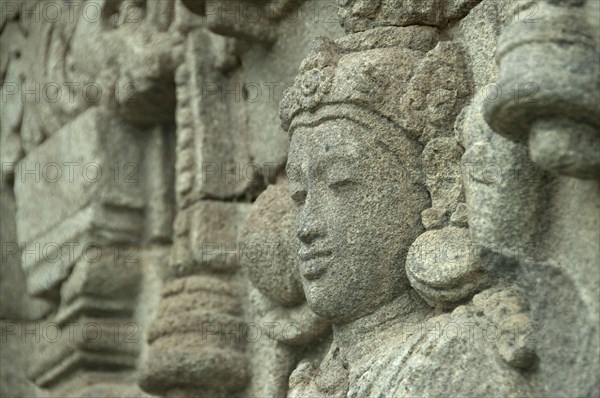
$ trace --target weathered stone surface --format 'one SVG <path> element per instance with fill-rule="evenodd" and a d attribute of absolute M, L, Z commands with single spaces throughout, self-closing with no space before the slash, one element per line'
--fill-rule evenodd
<path fill-rule="evenodd" d="M 210 0 L 203 1 L 183 0 L 182 3 L 191 11 L 206 18 L 206 24 L 210 30 L 218 34 L 255 42 L 272 44 L 276 39 L 276 23 L 292 14 L 293 10 L 302 4 L 302 2 L 284 1 L 265 1 L 243 0 L 226 1 Z"/>
<path fill-rule="evenodd" d="M 76 372 L 87 368 L 98 371 L 105 370 L 114 372 L 116 369 L 131 368 L 135 367 L 139 341 L 131 337 L 134 326 L 131 322 L 119 322 L 114 319 L 103 319 L 87 317 L 77 318 L 78 323 L 73 323 L 70 328 L 60 328 L 55 324 L 50 327 L 43 325 L 37 330 L 38 336 L 35 347 L 35 354 L 38 359 L 35 363 L 30 363 L 29 370 L 29 376 L 40 388 L 47 388 L 54 385 L 68 377 L 73 377 Z M 114 374 L 115 381 L 120 377 Z"/>
<path fill-rule="evenodd" d="M 27 376 L 28 359 L 32 356 L 35 345 L 35 335 L 26 335 L 25 330 L 36 330 L 36 322 L 20 322 L 8 320 L 1 320 L 0 325 L 2 338 L 1 343 L 2 354 L 0 357 L 0 394 L 4 397 L 17 398 L 25 396 L 35 396 L 38 392 L 35 385 Z"/>
<path fill-rule="evenodd" d="M 170 266 L 172 274 L 180 276 L 208 271 L 227 272 L 238 269 L 240 258 L 246 254 L 242 242 L 238 242 L 238 228 L 244 220 L 249 209 L 249 205 L 245 203 L 235 203 L 206 200 L 199 202 L 190 208 L 179 212 L 175 221 L 175 233 L 174 244 Z"/>
<path fill-rule="evenodd" d="M 325 38 L 319 38 L 314 41 L 311 53 L 302 63 L 295 85 L 303 87 L 302 91 L 292 90 L 283 98 L 281 108 L 282 124 L 286 129 L 290 127 L 291 120 L 304 110 L 312 111 L 304 115 L 310 115 L 321 104 L 336 104 L 342 102 L 350 104 L 364 106 L 373 113 L 372 118 L 378 116 L 390 119 L 425 144 L 432 138 L 451 134 L 455 116 L 466 103 L 469 92 L 469 86 L 465 75 L 460 47 L 452 42 L 441 42 L 432 50 L 430 46 L 436 42 L 427 36 L 435 36 L 435 31 L 425 30 L 422 34 L 429 39 L 418 41 L 412 39 L 424 29 L 418 26 L 396 28 L 395 35 L 406 39 L 395 40 L 396 44 L 413 43 L 407 46 L 399 45 L 380 48 L 380 28 L 357 35 L 356 42 L 366 44 L 347 48 L 348 38 L 337 43 Z M 326 111 L 319 109 L 317 113 Z"/>
<path fill-rule="evenodd" d="M 139 170 L 142 166 L 143 156 L 139 147 L 139 131 L 126 124 L 120 126 L 115 119 L 96 109 L 91 109 L 54 134 L 52 138 L 28 154 L 18 165 L 15 172 L 15 194 L 19 204 L 17 208 L 17 228 L 19 235 L 19 242 L 23 244 L 22 261 L 29 278 L 28 288 L 32 294 L 50 297 L 68 275 L 75 261 L 82 256 L 89 255 L 96 258 L 96 252 L 109 243 L 124 242 L 136 243 L 142 236 L 144 179 Z M 38 206 L 35 201 L 25 199 L 37 196 L 46 196 L 45 206 Z M 109 141 L 117 146 L 108 146 Z"/>
<path fill-rule="evenodd" d="M 468 206 L 464 203 L 459 203 L 455 211 L 451 214 L 450 222 L 452 226 L 463 227 L 465 228 L 468 227 Z"/>
<path fill-rule="evenodd" d="M 92 202 L 130 209 L 131 213 L 143 208 L 142 188 L 137 170 L 141 165 L 142 156 L 134 129 L 124 124 L 119 124 L 117 120 L 98 110 L 92 109 L 71 122 L 53 135 L 54 139 L 46 142 L 31 152 L 17 166 L 15 180 L 15 196 L 20 199 L 46 195 L 46 206 L 54 210 L 50 212 L 32 200 L 19 201 L 17 212 L 17 222 L 20 242 L 28 243 L 34 241 L 50 229 Z"/>
<path fill-rule="evenodd" d="M 437 208 L 430 208 L 425 210 L 421 214 L 421 219 L 423 226 L 427 229 L 437 229 L 442 227 L 447 224 L 449 212 L 445 209 Z"/>
<path fill-rule="evenodd" d="M 43 325 L 55 325 L 53 331 L 62 332 L 62 338 L 49 338 L 43 329 L 34 329 L 31 356 L 26 349 L 20 354 L 26 361 L 30 379 L 37 384 L 35 396 L 144 396 L 136 386 L 136 369 L 141 345 L 121 341 L 148 325 L 137 299 L 140 281 L 149 285 L 157 269 L 139 264 L 139 248 L 147 242 L 162 244 L 170 242 L 174 205 L 173 179 L 174 147 L 174 89 L 172 47 L 181 37 L 169 31 L 171 3 L 17 1 L 2 3 L 2 66 L 1 73 L 2 105 L 2 257 L 11 259 L 15 244 L 27 277 L 27 288 L 18 281 L 19 273 L 12 272 L 14 289 L 50 300 L 54 311 L 2 289 L 2 316 L 18 320 L 46 316 Z M 71 334 L 73 325 L 86 326 L 102 325 L 102 339 L 95 345 Z M 15 191 L 16 211 L 5 218 L 5 195 Z M 5 298 L 11 303 L 11 313 L 5 312 Z M 8 231 L 16 219 L 16 234 Z M 4 232 L 9 232 L 10 242 L 5 242 Z M 11 281 L 2 274 L 2 283 Z"/>
<path fill-rule="evenodd" d="M 546 206 L 543 174 L 533 165 L 530 185 L 524 184 L 521 175 L 511 181 L 503 173 L 494 181 L 485 181 L 480 175 L 481 187 L 474 183 L 473 173 L 484 171 L 492 162 L 481 151 L 474 155 L 475 148 L 497 139 L 484 127 L 478 127 L 477 108 L 484 101 L 480 95 L 456 123 L 456 134 L 467 149 L 462 167 L 458 164 L 463 150 L 448 133 L 458 111 L 435 109 L 419 118 L 419 107 L 401 113 L 405 120 L 417 120 L 410 127 L 419 129 L 413 134 L 425 145 L 424 162 L 433 208 L 422 212 L 424 225 L 430 229 L 443 227 L 449 215 L 453 215 L 452 224 L 463 228 L 450 227 L 426 232 L 417 239 L 407 260 L 407 272 L 412 286 L 429 304 L 452 309 L 460 300 L 469 301 L 473 293 L 488 286 L 494 281 L 486 275 L 484 264 L 504 277 L 515 277 L 510 269 L 501 267 L 512 261 L 523 265 L 536 261 L 535 257 L 505 251 L 543 240 L 539 228 L 539 207 Z M 310 278 L 303 274 L 303 283 L 309 306 L 334 324 L 333 342 L 329 352 L 319 365 L 301 364 L 290 378 L 291 396 L 402 396 L 408 393 L 428 396 L 443 393 L 426 379 L 418 379 L 448 359 L 466 358 L 479 355 L 501 357 L 504 363 L 489 377 L 481 377 L 482 368 L 469 370 L 468 364 L 461 368 L 461 384 L 454 384 L 452 375 L 444 385 L 444 394 L 459 394 L 466 385 L 470 395 L 484 395 L 486 390 L 501 394 L 532 395 L 541 379 L 525 377 L 517 370 L 532 367 L 537 357 L 531 342 L 511 341 L 502 329 L 497 344 L 469 351 L 479 345 L 471 339 L 467 346 L 454 337 L 441 344 L 421 334 L 416 340 L 428 346 L 428 359 L 417 359 L 419 349 L 411 350 L 410 338 L 402 340 L 400 350 L 394 349 L 393 338 L 383 338 L 386 328 L 400 330 L 401 321 L 417 316 L 424 325 L 430 320 L 475 319 L 481 315 L 469 304 L 456 308 L 451 315 L 438 316 L 417 305 L 418 301 L 407 293 L 395 293 L 391 304 L 382 304 L 378 297 L 388 291 L 384 284 L 361 297 L 374 309 L 354 319 L 336 319 L 335 304 L 322 297 L 318 300 L 310 300 L 316 285 L 355 298 L 357 293 L 345 286 L 345 279 L 352 279 L 356 290 L 363 283 L 361 278 L 377 278 L 371 271 L 382 267 L 377 256 L 361 263 L 371 266 L 368 276 L 345 277 L 336 267 L 337 261 L 346 265 L 353 263 L 333 257 L 317 261 L 325 271 Z M 339 155 L 328 162 L 319 159 L 319 146 L 334 148 L 347 140 L 351 142 L 359 128 L 349 126 L 361 119 L 361 109 L 346 113 L 343 107 L 348 102 L 368 109 L 374 104 L 392 102 L 401 95 L 396 92 L 388 102 L 383 101 L 387 89 L 369 91 L 360 104 L 353 102 L 353 97 L 336 94 L 345 87 L 333 77 L 352 59 L 346 55 L 336 56 L 335 46 L 325 41 L 313 51 L 322 56 L 320 65 L 313 62 L 320 57 L 311 54 L 302 67 L 293 92 L 282 103 L 282 120 L 292 136 L 288 164 L 291 182 L 291 193 L 300 207 L 299 224 L 315 225 L 307 239 L 299 232 L 301 247 L 316 248 L 335 237 L 336 228 L 343 223 L 344 215 L 352 213 L 352 206 L 336 211 L 336 219 L 328 218 L 328 206 L 336 201 L 323 196 L 327 189 L 335 190 L 328 179 Z M 491 290 L 472 302 L 498 309 L 491 313 L 481 312 L 495 324 L 527 324 L 538 315 L 535 304 L 530 315 L 529 305 L 511 304 L 513 295 L 492 294 Z M 499 165 L 508 166 L 508 173 L 529 162 L 523 150 L 501 143 Z M 369 228 L 370 222 L 385 227 L 372 216 L 357 216 L 363 220 L 350 241 L 360 246 L 359 236 L 376 236 Z M 456 175 L 476 159 L 485 164 L 469 169 L 467 206 L 463 203 L 462 184 Z M 370 341 L 387 341 L 384 350 L 399 351 L 409 349 L 407 356 L 396 355 L 388 363 L 386 351 L 373 356 Z M 459 261 L 437 261 L 447 245 L 461 246 L 453 260 Z M 440 86 L 433 76 L 416 86 L 421 93 Z M 520 209 L 510 226 L 507 214 L 494 211 L 501 206 Z M 360 80 L 360 75 L 372 76 L 369 70 L 356 68 L 351 80 Z M 531 201 L 523 203 L 508 195 L 515 192 L 531 197 Z M 312 67 L 316 89 L 310 90 L 310 82 L 305 71 Z M 500 253 L 493 267 L 485 250 Z M 447 129 L 429 129 L 439 117 Z M 360 193 L 360 186 L 350 185 L 346 195 Z M 412 361 L 419 363 L 418 375 L 411 375 Z M 416 255 L 418 247 L 427 247 L 430 252 L 422 256 Z M 385 137 L 378 128 L 371 128 L 371 135 Z M 385 106 L 372 109 L 372 115 L 385 111 Z M 474 243 L 469 237 L 467 225 L 473 227 Z M 404 194 L 396 194 L 404 199 L 411 190 L 400 188 Z M 336 126 L 348 122 L 342 132 L 336 132 Z M 350 166 L 341 166 L 347 175 L 354 169 Z M 383 185 L 370 190 L 372 194 L 384 190 Z M 527 276 L 521 275 L 521 284 L 527 285 Z M 402 87 L 402 79 L 394 79 L 398 87 Z M 361 249 L 367 252 L 372 245 L 363 245 Z M 310 197 L 318 203 L 308 207 Z M 530 294 L 528 299 L 534 301 L 541 299 Z M 347 148 L 344 152 L 347 157 L 354 149 Z M 329 271 L 338 279 L 328 280 Z M 403 159 L 416 155 L 403 153 Z M 434 360 L 439 348 L 443 354 Z M 373 63 L 381 62 L 375 57 L 370 57 Z M 368 126 L 377 126 L 370 118 Z M 488 153 L 498 156 L 492 148 Z M 477 245 L 483 243 L 483 253 Z M 419 71 L 414 79 L 419 82 Z M 297 138 L 301 134 L 310 138 Z"/>
<path fill-rule="evenodd" d="M 245 222 L 239 237 L 244 252 L 240 263 L 248 273 L 248 277 L 254 286 L 269 298 L 285 306 L 297 304 L 304 300 L 297 263 L 297 251 L 293 237 L 294 222 L 292 216 L 294 209 L 293 203 L 289 198 L 289 184 L 285 182 L 270 186 L 259 196 Z"/>
<path fill-rule="evenodd" d="M 587 19 L 592 6 L 584 6 L 582 2 L 572 5 L 544 1 L 534 5 L 537 11 L 535 24 L 513 23 L 506 26 L 498 42 L 497 58 L 500 68 L 498 87 L 505 94 L 499 98 L 486 104 L 486 119 L 495 131 L 513 140 L 529 142 L 532 160 L 545 169 L 580 178 L 598 179 L 600 141 L 599 129 L 600 111 L 597 105 L 600 101 L 600 91 L 590 87 L 600 87 L 600 66 L 597 55 L 600 44 L 597 35 L 600 23 Z"/>
<path fill-rule="evenodd" d="M 437 307 L 448 308 L 454 307 L 459 303 L 469 300 L 473 294 L 487 287 L 491 282 L 486 274 L 477 249 L 471 240 L 467 229 L 463 228 L 448 227 L 440 230 L 430 231 L 423 234 L 411 245 L 406 262 L 406 271 L 411 284 L 429 305 Z"/>
<path fill-rule="evenodd" d="M 339 19 L 347 33 L 362 31 L 380 26 L 402 26 L 417 25 L 444 26 L 450 21 L 463 17 L 479 1 L 465 0 L 403 0 L 399 2 L 391 0 L 345 0 L 340 3 Z"/>
<path fill-rule="evenodd" d="M 296 233 L 301 243 L 299 252 L 300 262 L 299 269 L 308 303 L 317 314 L 329 319 L 347 322 L 369 313 L 405 288 L 402 282 L 403 262 L 409 245 L 421 231 L 419 211 L 429 203 L 424 187 L 418 189 L 413 179 L 405 174 L 393 170 L 404 166 L 407 170 L 418 161 L 418 146 L 408 138 L 397 137 L 397 141 L 389 143 L 402 152 L 400 156 L 406 163 L 398 165 L 397 159 L 387 146 L 379 147 L 372 136 L 361 125 L 342 119 L 333 121 L 327 121 L 317 128 L 299 127 L 292 138 L 287 170 L 292 198 L 299 207 L 299 218 Z M 378 265 L 369 278 L 359 278 L 359 270 L 369 263 Z M 312 183 L 307 176 L 322 175 L 313 169 L 324 164 L 330 164 L 323 178 Z M 360 227 L 354 221 L 359 218 L 365 220 Z M 399 205 L 400 198 L 411 206 Z M 385 124 L 379 137 L 385 138 Z M 387 218 L 392 211 L 397 215 L 392 218 Z M 371 296 L 374 290 L 380 293 L 376 296 Z"/>
<path fill-rule="evenodd" d="M 516 396 L 600 396 L 600 235 L 600 88 L 600 2 L 593 0 L 299 0 L 108 0 L 104 1 L 16 0 L 0 3 L 0 196 L 2 268 L 0 272 L 0 396 L 14 397 L 164 397 L 168 398 Z"/>
<path fill-rule="evenodd" d="M 426 184 L 432 198 L 432 208 L 439 208 L 451 213 L 457 208 L 459 202 L 464 201 L 462 178 L 460 167 L 460 160 L 463 150 L 453 137 L 443 137 L 432 140 L 428 143 L 423 152 L 423 159 L 426 176 Z"/>
<path fill-rule="evenodd" d="M 68 279 L 61 287 L 61 302 L 63 306 L 57 316 L 60 324 L 68 320 L 79 312 L 84 312 L 87 307 L 91 307 L 94 312 L 102 311 L 116 315 L 130 315 L 134 310 L 136 297 L 138 292 L 141 273 L 140 268 L 141 261 L 135 245 L 122 245 L 124 246 L 104 247 L 93 257 L 83 256 L 76 263 Z"/>
<path fill-rule="evenodd" d="M 281 178 L 276 184 L 270 186 L 260 195 L 243 225 L 240 234 L 240 239 L 252 255 L 242 256 L 240 260 L 242 268 L 246 271 L 250 284 L 246 298 L 246 317 L 257 330 L 255 337 L 248 347 L 249 360 L 252 371 L 252 377 L 247 388 L 248 396 L 287 396 L 288 378 L 300 356 L 321 355 L 327 346 L 327 338 L 330 334 L 330 323 L 313 312 L 307 305 L 302 288 L 298 267 L 298 245 L 294 235 L 296 226 L 293 220 L 294 206 L 289 196 L 289 182 Z"/>
<path fill-rule="evenodd" d="M 140 384 L 143 389 L 154 394 L 164 394 L 180 389 L 189 393 L 199 390 L 218 394 L 228 390 L 239 390 L 245 386 L 248 376 L 243 350 L 247 339 L 245 323 L 241 317 L 238 286 L 218 277 L 189 276 L 166 283 L 162 293 L 163 298 L 158 309 L 157 318 L 149 332 L 148 339 L 150 345 L 149 356 L 145 363 L 140 376 Z"/>
<path fill-rule="evenodd" d="M 521 55 L 532 62 L 515 62 L 509 68 L 505 56 L 499 56 L 501 81 L 514 72 L 512 82 L 516 88 L 532 83 L 539 84 L 539 101 L 529 101 L 528 93 L 523 93 L 525 101 L 515 100 L 513 91 L 500 90 L 494 66 L 488 68 L 490 73 L 481 75 L 479 82 L 493 82 L 478 94 L 469 108 L 461 134 L 466 151 L 463 161 L 488 165 L 487 177 L 465 178 L 469 223 L 474 241 L 487 251 L 500 254 L 484 256 L 484 266 L 516 278 L 530 302 L 534 331 L 536 350 L 539 361 L 532 378 L 536 390 L 543 394 L 561 396 L 598 394 L 598 381 L 587 370 L 600 366 L 595 355 L 598 351 L 597 335 L 598 303 L 597 296 L 599 276 L 596 268 L 599 261 L 596 238 L 598 233 L 597 182 L 587 182 L 580 179 L 555 177 L 542 173 L 538 167 L 547 168 L 545 164 L 529 157 L 537 151 L 533 146 L 514 144 L 493 133 L 482 119 L 482 109 L 490 122 L 491 109 L 511 110 L 512 114 L 503 122 L 520 123 L 526 119 L 516 115 L 539 115 L 538 110 L 524 111 L 538 103 L 553 116 L 560 110 L 550 111 L 556 101 L 579 90 L 582 96 L 576 100 L 591 101 L 569 115 L 575 123 L 586 121 L 588 116 L 579 117 L 579 112 L 596 107 L 593 90 L 582 87 L 582 81 L 593 76 L 584 72 L 570 83 L 565 74 L 575 73 L 582 58 L 574 54 L 567 67 L 559 65 L 565 58 L 550 60 L 559 52 L 569 51 L 588 57 L 582 48 L 600 37 L 597 21 L 600 10 L 596 1 L 559 2 L 549 1 L 528 5 L 520 11 L 507 13 L 497 23 L 509 24 L 498 44 L 499 54 Z M 468 52 L 482 54 L 478 67 L 481 71 L 493 59 L 489 56 L 496 47 L 497 37 L 481 36 L 478 29 L 479 38 Z M 568 15 L 581 21 L 567 30 L 557 29 L 554 23 L 548 24 L 548 17 L 558 22 Z M 586 159 L 585 150 L 580 152 L 570 146 L 571 166 L 584 165 L 575 159 Z M 549 159 L 558 167 L 566 157 L 556 149 Z M 563 162 L 561 167 L 550 169 L 554 173 L 574 175 Z M 545 39 L 537 43 L 532 39 L 531 32 L 547 32 Z M 492 122 L 491 127 L 504 136 L 515 137 Z M 476 33 L 468 27 L 467 17 L 462 33 L 471 37 Z M 557 38 L 564 34 L 572 34 L 572 40 L 563 41 Z M 576 175 L 580 178 L 591 177 L 580 168 Z M 588 346 L 584 354 L 574 347 L 581 344 Z M 593 60 L 585 68 L 597 68 L 597 60 Z M 533 55 L 544 48 L 548 48 L 540 58 Z M 548 60 L 539 67 L 534 67 L 535 61 Z M 565 125 L 561 123 L 550 125 L 551 130 Z M 566 91 L 553 90 L 562 84 Z M 565 140 L 553 142 L 559 145 L 565 144 Z M 547 147 L 553 143 L 538 141 Z M 513 133 L 519 135 L 523 131 L 515 129 Z M 476 83 L 483 88 L 486 84 Z"/>
<path fill-rule="evenodd" d="M 431 305 L 452 308 L 486 286 L 487 278 L 480 260 L 472 249 L 467 229 L 452 228 L 429 232 L 416 239 L 422 231 L 419 215 L 430 203 L 425 190 L 426 182 L 435 207 L 453 211 L 461 198 L 462 184 L 457 172 L 462 151 L 452 137 L 444 140 L 432 138 L 428 121 L 412 127 L 412 131 L 399 131 L 396 124 L 374 118 L 406 92 L 436 93 L 435 79 L 429 87 L 416 71 L 416 86 L 395 78 L 376 90 L 368 84 L 387 74 L 412 76 L 412 64 L 404 64 L 400 57 L 379 59 L 374 49 L 336 57 L 335 42 L 320 41 L 300 69 L 303 74 L 282 103 L 282 118 L 291 135 L 290 154 L 286 171 L 290 179 L 290 194 L 297 206 L 297 235 L 300 241 L 300 273 L 309 308 L 333 324 L 333 340 L 329 351 L 317 368 L 306 364 L 299 366 L 291 378 L 290 396 L 401 396 L 418 390 L 421 396 L 441 393 L 425 377 L 420 381 L 410 369 L 423 365 L 432 372 L 445 361 L 460 355 L 476 362 L 482 351 L 466 349 L 460 339 L 452 339 L 446 344 L 416 336 L 411 340 L 393 338 L 406 322 L 424 324 L 434 319 L 435 313 L 414 291 L 420 292 Z M 482 370 L 478 367 L 462 368 L 474 382 L 465 388 L 464 380 L 444 383 L 444 391 L 459 394 L 469 391 L 481 394 L 484 390 L 524 393 L 528 385 L 506 364 L 505 369 L 493 368 L 497 377 L 482 385 L 476 375 Z M 442 354 L 425 362 L 410 353 L 421 343 Z M 458 113 L 453 104 L 439 110 L 432 120 L 444 120 Z M 343 84 L 343 80 L 363 82 L 356 100 Z M 426 163 L 427 181 L 420 175 L 423 147 L 414 138 L 431 145 L 422 158 Z M 456 252 L 440 261 L 440 255 L 448 255 L 445 245 L 453 245 Z M 448 169 L 455 174 L 450 182 L 440 171 Z M 347 70 L 355 71 L 352 77 L 337 79 Z M 387 353 L 405 349 L 406 354 L 392 357 Z M 351 67 L 368 59 L 369 67 Z M 433 56 L 450 47 L 432 49 Z M 378 352 L 375 344 L 386 342 Z M 317 77 L 312 86 L 309 73 Z M 416 238 L 412 252 L 406 252 Z M 394 202 L 402 197 L 402 206 Z"/>
<path fill-rule="evenodd" d="M 2 157 L 2 164 L 1 175 L 3 180 L 10 179 L 14 165 L 23 155 L 23 151 L 20 132 L 23 119 L 25 105 L 19 92 L 19 87 L 23 79 L 25 66 L 21 56 L 21 51 L 25 44 L 25 35 L 19 28 L 18 23 L 8 23 L 3 30 L 6 33 L 0 36 L 0 56 L 2 60 L 0 66 L 0 73 L 2 84 L 0 88 L 0 95 L 2 99 L 2 106 L 0 110 L 0 116 L 2 120 L 0 127 L 0 153 Z"/>
<path fill-rule="evenodd" d="M 0 319 L 11 319 L 38 320 L 51 311 L 52 307 L 42 300 L 31 298 L 27 293 L 26 276 L 21 265 L 21 247 L 18 242 L 15 218 L 16 205 L 13 190 L 3 180 L 0 191 L 0 217 L 2 221 L 2 228 L 0 232 L 1 258 L 0 265 Z"/>

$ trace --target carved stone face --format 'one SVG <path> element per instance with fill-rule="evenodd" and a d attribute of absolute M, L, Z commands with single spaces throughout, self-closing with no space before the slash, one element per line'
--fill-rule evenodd
<path fill-rule="evenodd" d="M 425 188 L 412 182 L 419 171 L 418 146 L 399 133 L 397 143 L 390 145 L 377 138 L 377 133 L 345 119 L 325 121 L 317 127 L 298 127 L 291 141 L 287 167 L 291 196 L 297 207 L 297 236 L 300 242 L 299 257 L 299 270 L 308 304 L 313 311 L 324 318 L 336 323 L 352 321 L 370 313 L 391 300 L 409 286 L 404 271 L 404 262 L 407 249 L 422 230 L 419 213 L 426 207 L 429 200 Z"/>

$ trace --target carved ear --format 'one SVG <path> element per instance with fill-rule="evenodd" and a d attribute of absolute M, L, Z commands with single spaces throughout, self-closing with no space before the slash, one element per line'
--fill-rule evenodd
<path fill-rule="evenodd" d="M 424 300 L 432 306 L 440 308 L 449 309 L 469 300 L 476 293 L 489 286 L 491 281 L 484 268 L 475 246 L 469 237 L 468 228 L 447 227 L 443 229 L 428 231 L 418 237 L 409 250 L 406 263 L 406 272 L 411 285 Z"/>
<path fill-rule="evenodd" d="M 403 126 L 425 146 L 422 157 L 426 178 L 426 185 L 431 197 L 431 207 L 421 213 L 422 223 L 428 231 L 418 237 L 409 250 L 406 263 L 406 271 L 412 287 L 432 306 L 448 309 L 468 300 L 476 293 L 490 284 L 490 278 L 486 273 L 477 251 L 469 236 L 461 168 L 462 147 L 454 136 L 454 126 L 458 115 L 471 97 L 470 79 L 465 74 L 467 70 L 460 44 L 452 42 L 441 42 L 430 51 L 418 67 L 400 104 Z"/>

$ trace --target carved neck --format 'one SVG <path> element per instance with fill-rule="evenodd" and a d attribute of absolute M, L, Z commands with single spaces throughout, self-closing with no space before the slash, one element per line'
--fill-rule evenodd
<path fill-rule="evenodd" d="M 333 345 L 349 352 L 355 351 L 356 348 L 364 345 L 369 340 L 377 342 L 380 336 L 391 330 L 395 332 L 397 328 L 402 328 L 402 325 L 414 324 L 425 321 L 438 312 L 435 309 L 426 304 L 419 295 L 411 288 L 410 288 L 390 302 L 384 305 L 374 312 L 349 323 L 333 326 Z"/>

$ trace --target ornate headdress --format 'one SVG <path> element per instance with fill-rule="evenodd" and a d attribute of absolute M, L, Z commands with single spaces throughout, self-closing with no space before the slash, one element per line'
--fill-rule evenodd
<path fill-rule="evenodd" d="M 460 49 L 454 42 L 438 42 L 437 32 L 435 28 L 420 26 L 378 28 L 344 37 L 336 41 L 320 37 L 314 40 L 309 55 L 302 63 L 294 84 L 284 95 L 280 107 L 280 114 L 283 128 L 291 134 L 298 125 L 312 125 L 331 118 L 347 118 L 369 127 L 376 123 L 387 122 L 425 144 L 432 138 L 451 135 L 455 118 L 466 102 L 470 94 Z"/>

